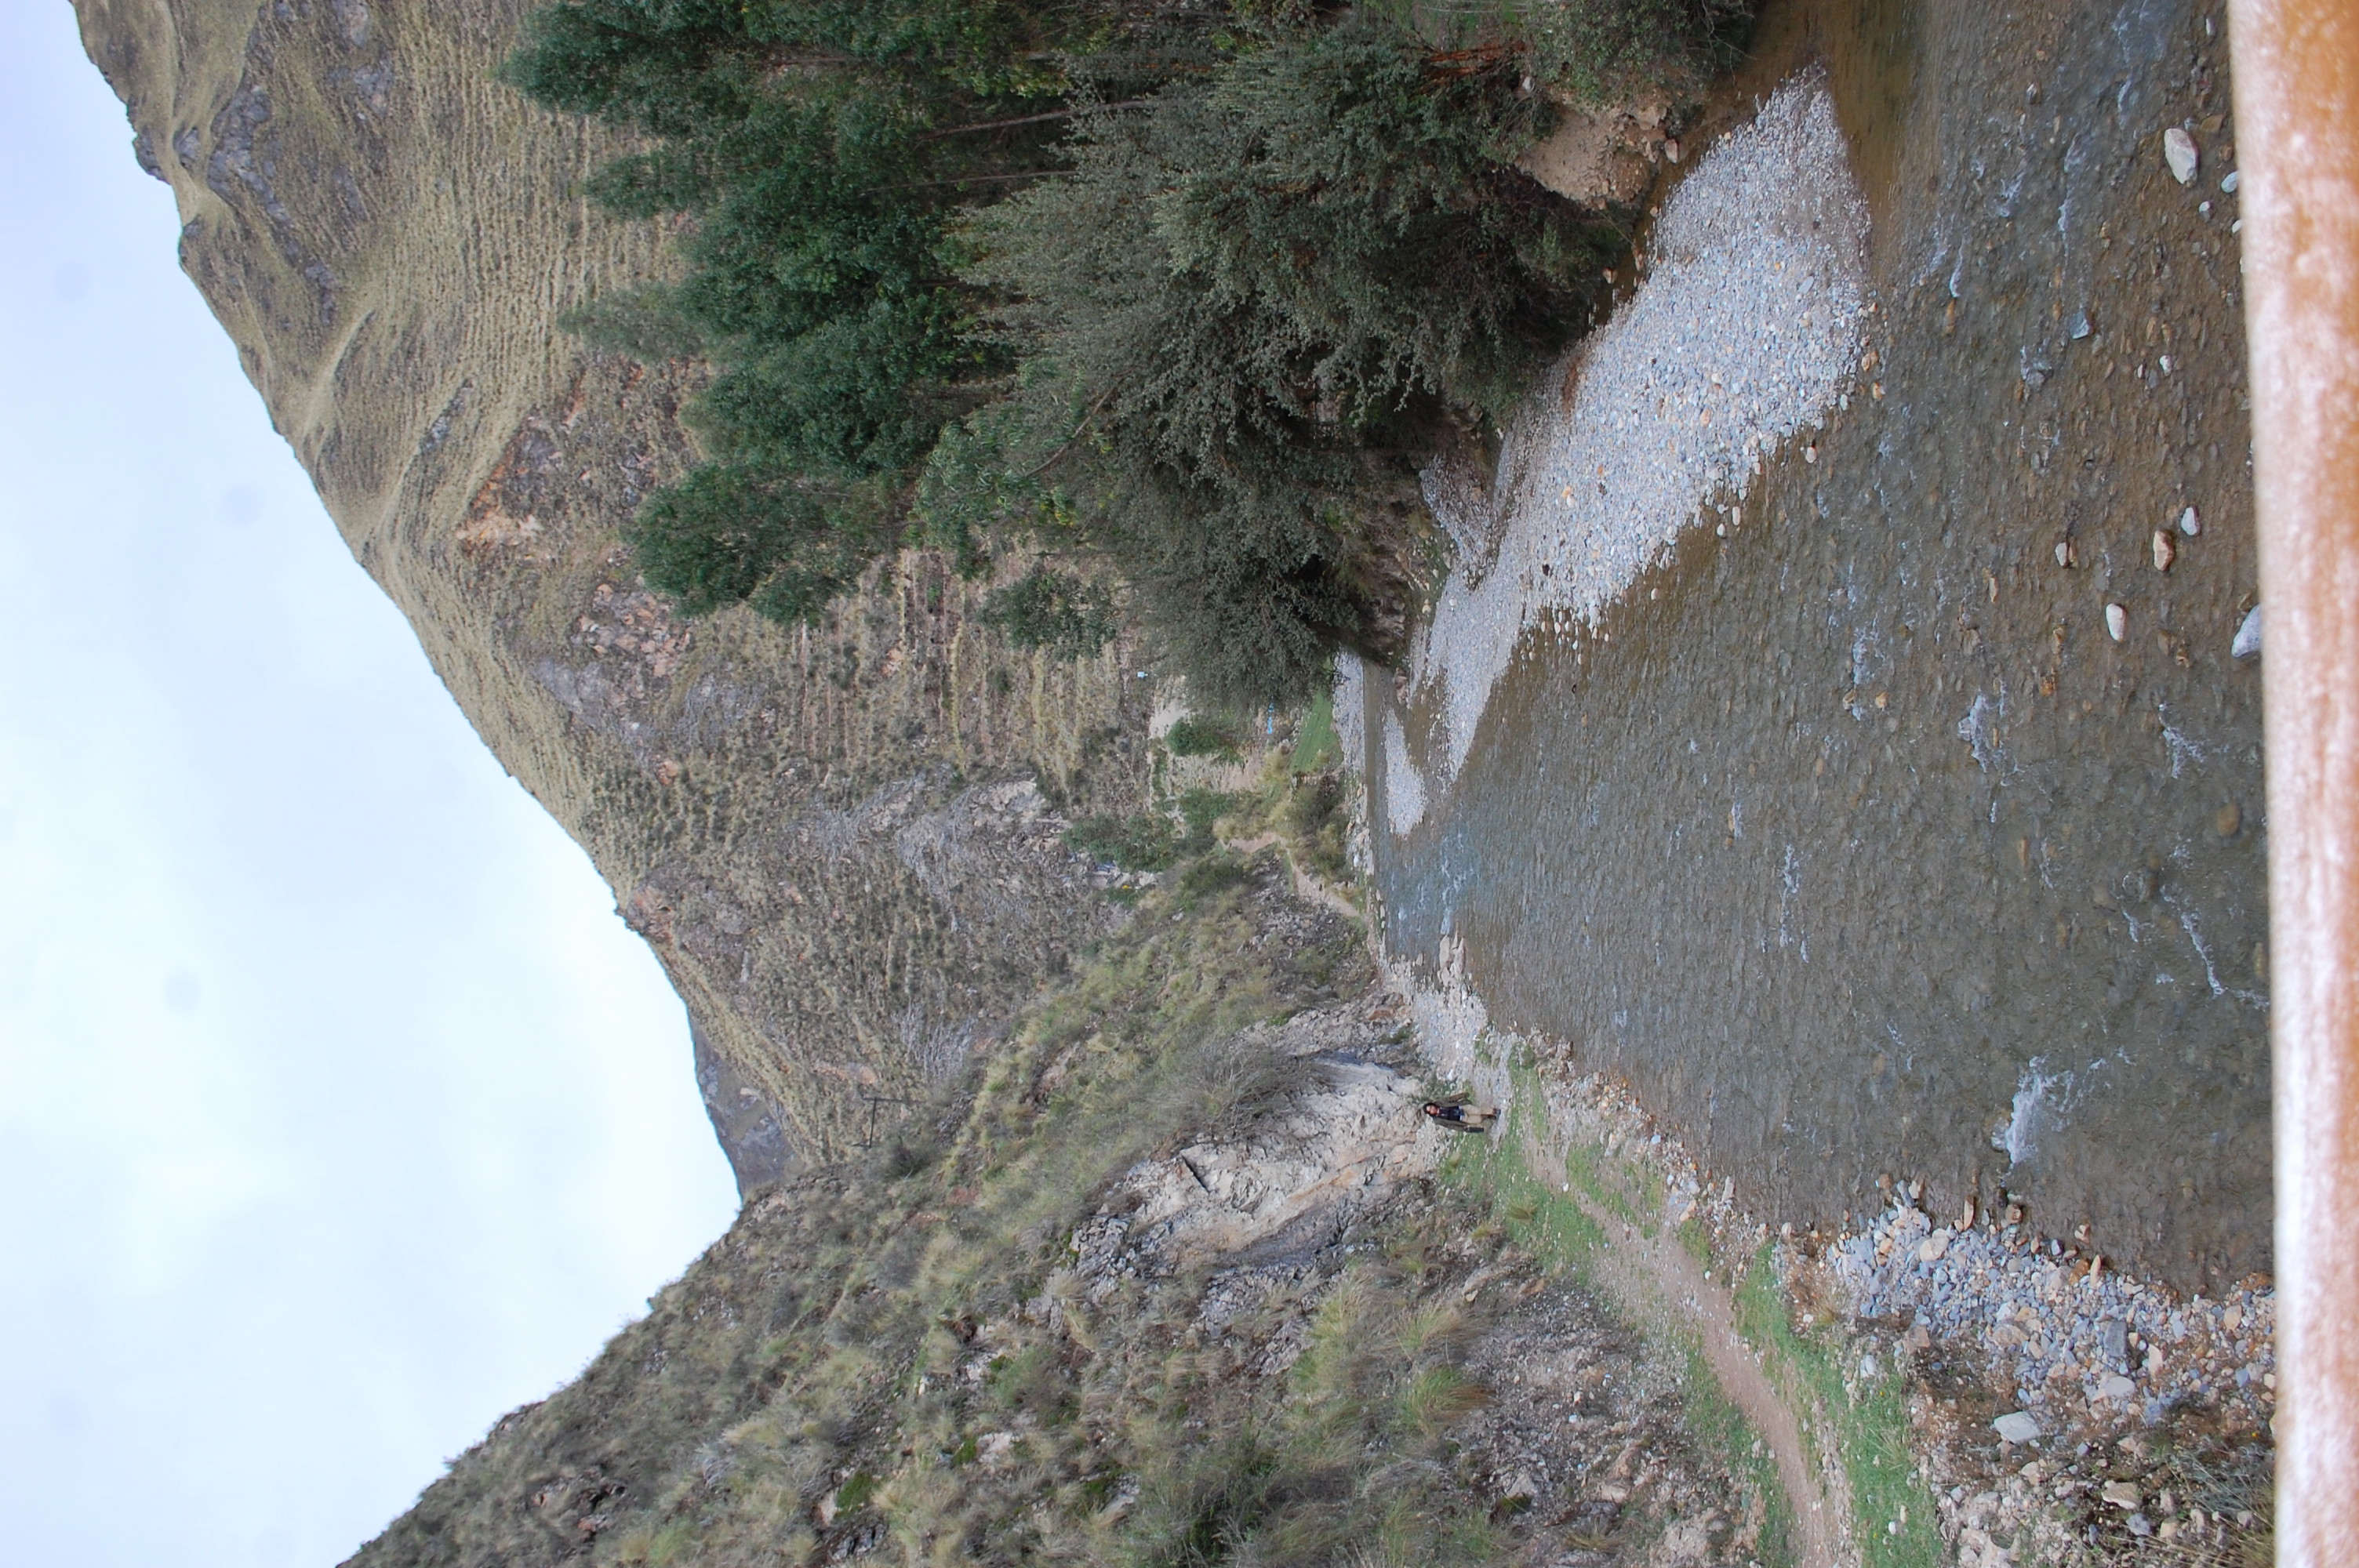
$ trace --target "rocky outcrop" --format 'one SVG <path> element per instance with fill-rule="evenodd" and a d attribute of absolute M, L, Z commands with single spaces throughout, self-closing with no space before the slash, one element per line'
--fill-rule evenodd
<path fill-rule="evenodd" d="M 409 618 L 432 665 L 497 757 L 586 849 L 687 1000 L 723 1141 L 744 1178 L 845 1151 L 984 1039 L 1109 917 L 1103 901 L 1069 896 L 1088 872 L 1061 849 L 1062 812 L 1130 805 L 1140 788 L 1147 697 L 1124 681 L 1123 649 L 1075 666 L 1014 651 L 973 619 L 984 586 L 916 552 L 877 568 L 818 626 L 790 633 L 739 612 L 688 622 L 639 586 L 619 527 L 691 454 L 678 413 L 699 372 L 591 353 L 553 325 L 569 306 L 664 269 L 660 233 L 609 221 L 581 200 L 578 182 L 607 149 L 597 131 L 539 113 L 489 78 L 525 7 L 516 0 L 471 0 L 425 10 L 340 0 L 89 0 L 79 8 L 86 47 L 127 105 L 142 165 L 173 188 L 184 222 L 180 254 L 357 557 Z"/>
<path fill-rule="evenodd" d="M 1669 134 L 1672 107 L 1669 92 L 1658 91 L 1621 103 L 1600 104 L 1565 96 L 1557 104 L 1557 123 L 1550 135 L 1531 146 L 1516 161 L 1539 183 L 1585 207 L 1606 209 L 1633 205 L 1648 192 L 1661 162 L 1680 159 L 1680 142 Z"/>
<path fill-rule="evenodd" d="M 1405 1184 L 1431 1175 L 1449 1136 L 1416 1112 L 1422 1084 L 1396 1066 L 1353 1054 L 1288 1052 L 1300 1062 L 1290 1082 L 1245 1125 L 1200 1138 L 1164 1158 L 1135 1165 L 1114 1185 L 1095 1218 L 1077 1230 L 1071 1244 L 1092 1300 L 1103 1300 L 1125 1279 L 1161 1277 L 1216 1257 L 1277 1260 L 1317 1250 L 1362 1214 L 1393 1198 Z M 1291 1022 L 1275 1043 L 1282 1050 L 1314 1038 L 1323 1015 Z"/>

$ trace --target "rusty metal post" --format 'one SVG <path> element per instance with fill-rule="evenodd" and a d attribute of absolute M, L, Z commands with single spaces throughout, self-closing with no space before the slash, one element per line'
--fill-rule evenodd
<path fill-rule="evenodd" d="M 2350 0 L 2231 0 L 2230 16 L 2259 539 L 2269 846 L 2278 1394 L 2277 1562 L 2288 1568 L 2322 1568 L 2359 1561 L 2359 5 Z"/>

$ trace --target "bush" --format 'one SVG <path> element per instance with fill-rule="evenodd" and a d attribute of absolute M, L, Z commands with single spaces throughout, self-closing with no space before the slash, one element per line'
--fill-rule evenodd
<path fill-rule="evenodd" d="M 1178 808 L 1186 830 L 1178 846 L 1182 855 L 1201 855 L 1216 848 L 1214 827 L 1219 818 L 1238 808 L 1240 796 L 1199 787 L 1183 792 L 1178 803 Z"/>
<path fill-rule="evenodd" d="M 1372 0 L 1363 8 L 1440 49 L 1451 50 L 1515 42 L 1527 48 L 1536 74 L 1582 98 L 1598 99 L 1634 75 L 1693 67 L 1726 68 L 1740 57 L 1758 0 Z"/>
<path fill-rule="evenodd" d="M 1100 862 L 1133 871 L 1165 871 L 1183 860 L 1205 856 L 1219 847 L 1213 827 L 1218 818 L 1235 808 L 1237 796 L 1198 787 L 1183 793 L 1177 804 L 1177 823 L 1170 813 L 1153 810 L 1129 816 L 1098 816 L 1080 819 L 1067 830 L 1067 846 Z"/>
<path fill-rule="evenodd" d="M 1018 581 L 995 591 L 985 602 L 981 619 L 1003 632 L 1016 647 L 1041 650 L 1065 659 L 1094 658 L 1119 630 L 1111 597 L 1103 588 L 1042 564 Z"/>
<path fill-rule="evenodd" d="M 1332 772 L 1318 773 L 1300 781 L 1288 796 L 1280 820 L 1300 860 L 1321 878 L 1332 883 L 1348 884 L 1354 879 L 1348 850 L 1349 815 L 1344 809 L 1346 786 L 1342 777 Z"/>
<path fill-rule="evenodd" d="M 1242 884 L 1247 876 L 1245 862 L 1234 854 L 1223 852 L 1206 854 L 1190 861 L 1180 869 L 1174 885 L 1175 895 L 1185 904 L 1194 901 Z"/>
<path fill-rule="evenodd" d="M 1241 752 L 1242 736 L 1237 726 L 1228 720 L 1190 716 L 1176 721 L 1165 736 L 1165 745 L 1173 755 L 1185 757 L 1215 756 L 1231 761 L 1237 760 Z"/>
<path fill-rule="evenodd" d="M 1380 569 L 1393 557 L 1376 547 L 1361 546 L 1349 496 L 1272 479 L 1245 494 L 1224 498 L 1150 472 L 1140 486 L 1108 507 L 1111 554 L 1136 586 L 1139 620 L 1158 651 L 1158 662 L 1184 677 L 1192 690 L 1213 701 L 1241 708 L 1293 705 L 1316 689 L 1339 646 L 1382 664 L 1396 652 L 1383 627 L 1399 621 L 1410 586 Z M 1386 520 L 1404 529 L 1410 520 L 1397 515 Z M 1148 461 L 1134 450 L 1121 456 Z"/>
<path fill-rule="evenodd" d="M 1095 816 L 1077 820 L 1066 832 L 1067 846 L 1102 864 L 1110 864 L 1127 871 L 1161 871 L 1169 869 L 1177 858 L 1179 834 L 1169 818 L 1161 813 L 1148 812 L 1128 816 Z"/>
<path fill-rule="evenodd" d="M 754 465 L 707 463 L 651 499 L 626 533 L 647 584 L 673 597 L 691 615 L 752 599 L 767 612 L 813 613 L 853 581 L 875 552 L 881 529 L 874 495 L 821 490 L 783 472 Z"/>

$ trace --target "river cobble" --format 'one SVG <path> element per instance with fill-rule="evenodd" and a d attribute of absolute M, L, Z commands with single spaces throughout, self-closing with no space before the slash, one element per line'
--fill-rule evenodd
<path fill-rule="evenodd" d="M 2262 1424 L 2274 1408 L 2274 1292 L 2247 1284 L 2219 1298 L 2176 1299 L 2164 1289 L 2107 1270 L 2102 1258 L 2052 1238 L 2043 1241 L 2017 1222 L 1959 1227 L 1940 1224 L 1903 1195 L 1870 1228 L 1842 1239 L 1827 1252 L 1833 1273 L 1850 1290 L 1857 1316 L 1906 1318 L 1915 1348 L 1941 1345 L 1969 1349 L 2014 1387 L 2019 1410 L 2000 1418 L 2002 1437 L 2013 1431 L 2027 1439 L 2163 1422 L 2175 1408 L 2196 1405 Z"/>

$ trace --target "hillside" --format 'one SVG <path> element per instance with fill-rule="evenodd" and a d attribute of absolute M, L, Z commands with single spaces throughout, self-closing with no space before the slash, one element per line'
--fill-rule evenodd
<path fill-rule="evenodd" d="M 432 665 L 498 759 L 586 849 L 686 1000 L 743 1185 L 856 1146 L 876 1098 L 913 1099 L 1006 1027 L 1013 1007 L 1108 922 L 1105 904 L 1073 893 L 1087 871 L 1060 844 L 1066 816 L 1140 804 L 1149 697 L 1124 678 L 1124 649 L 1076 665 L 1015 650 L 973 618 L 986 589 L 920 553 L 878 567 L 821 627 L 790 634 L 739 611 L 690 624 L 638 587 L 618 534 L 645 493 L 680 470 L 689 448 L 675 416 L 696 372 L 588 352 L 553 322 L 603 283 L 658 275 L 657 234 L 601 218 L 574 188 L 603 147 L 581 124 L 539 114 L 488 79 L 522 8 L 200 4 L 93 4 L 80 8 L 88 48 L 131 113 L 142 165 L 171 185 L 184 218 L 181 256 L 359 560 L 412 622 Z"/>

